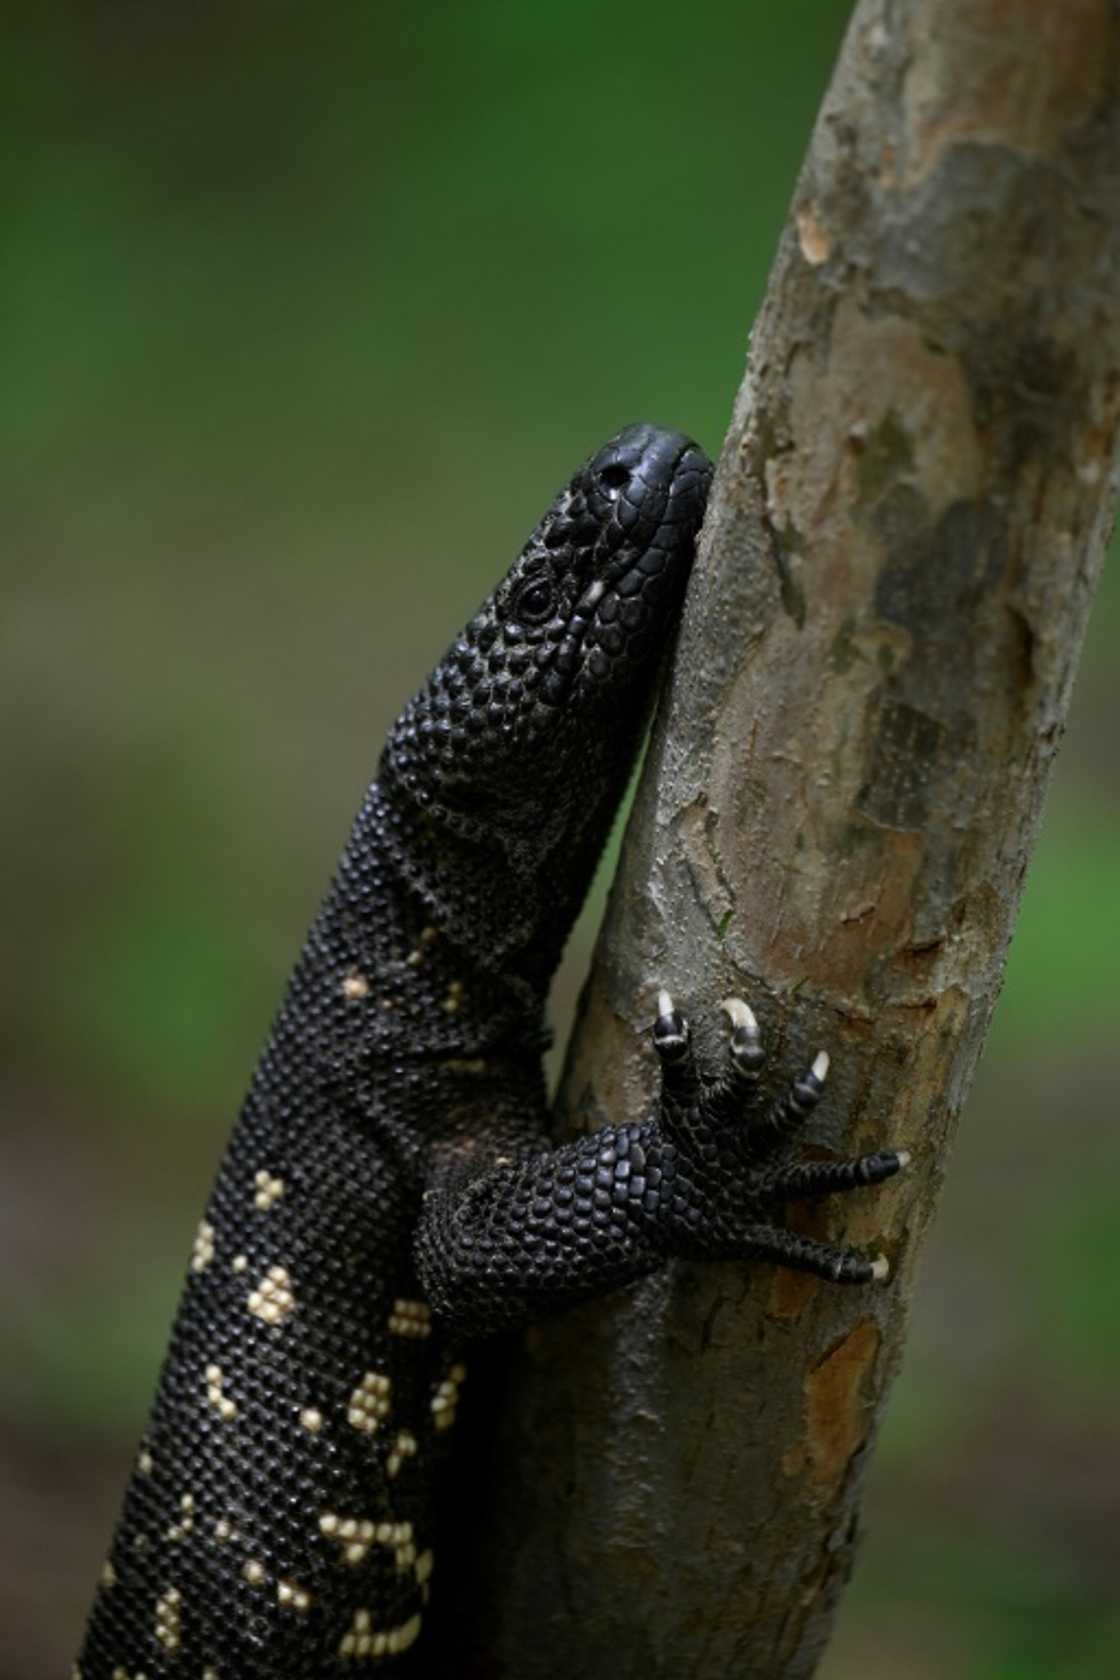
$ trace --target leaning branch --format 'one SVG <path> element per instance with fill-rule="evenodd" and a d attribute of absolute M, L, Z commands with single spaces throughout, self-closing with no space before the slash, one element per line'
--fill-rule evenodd
<path fill-rule="evenodd" d="M 565 1080 L 567 1111 L 581 1126 L 640 1112 L 653 1084 L 646 1034 L 657 984 L 667 984 L 701 1029 L 730 991 L 749 997 L 781 1069 L 798 1069 L 823 1044 L 836 1070 L 813 1140 L 830 1151 L 908 1145 L 916 1165 L 899 1184 L 827 1212 L 818 1233 L 887 1252 L 895 1269 L 891 1287 L 850 1293 L 768 1267 L 684 1267 L 533 1333 L 501 1416 L 493 1529 L 458 1613 L 479 1670 L 531 1680 L 810 1675 L 852 1562 L 860 1489 L 877 1420 L 898 1365 L 917 1258 L 993 1007 L 1112 513 L 1120 402 L 1120 17 L 1112 0 L 866 0 L 858 6 L 795 195 L 723 455 L 681 639 Z"/>

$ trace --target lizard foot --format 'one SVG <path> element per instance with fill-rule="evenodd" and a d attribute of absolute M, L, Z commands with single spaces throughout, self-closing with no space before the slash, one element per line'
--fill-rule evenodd
<path fill-rule="evenodd" d="M 883 1183 L 907 1166 L 911 1156 L 907 1150 L 884 1150 L 837 1161 L 801 1161 L 796 1158 L 797 1138 L 821 1096 L 829 1068 L 828 1054 L 821 1050 L 808 1070 L 773 1101 L 765 1102 L 761 1079 L 766 1060 L 755 1015 L 743 1000 L 730 997 L 721 1005 L 731 1025 L 724 1068 L 711 1078 L 697 1064 L 688 1023 L 666 990 L 661 992 L 651 1038 L 661 1066 L 661 1099 L 658 1126 L 665 1149 L 666 1191 L 657 1197 L 656 1216 L 662 1238 L 673 1253 L 706 1258 L 760 1257 L 840 1283 L 884 1281 L 890 1272 L 885 1255 L 870 1259 L 851 1249 L 817 1241 L 773 1223 L 774 1210 L 787 1201 L 813 1198 Z"/>

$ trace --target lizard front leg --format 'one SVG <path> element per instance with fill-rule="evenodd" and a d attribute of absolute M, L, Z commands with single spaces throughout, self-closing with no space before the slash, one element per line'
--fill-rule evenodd
<path fill-rule="evenodd" d="M 800 1162 L 796 1157 L 798 1135 L 822 1094 L 829 1059 L 824 1054 L 780 1096 L 766 1102 L 762 1078 L 766 1058 L 750 1007 L 736 998 L 724 1004 L 731 1026 L 725 1067 L 711 1078 L 698 1068 L 687 1022 L 662 992 L 652 1040 L 661 1065 L 662 1087 L 658 1110 L 644 1121 L 605 1128 L 556 1148 L 502 1158 L 468 1178 L 436 1176 L 426 1195 L 414 1254 L 431 1307 L 458 1333 L 476 1335 L 515 1326 L 634 1280 L 673 1258 L 768 1260 L 839 1283 L 862 1284 L 887 1277 L 887 1260 L 806 1238 L 777 1223 L 784 1202 L 879 1185 L 908 1165 L 909 1152 L 891 1149 L 837 1162 Z"/>

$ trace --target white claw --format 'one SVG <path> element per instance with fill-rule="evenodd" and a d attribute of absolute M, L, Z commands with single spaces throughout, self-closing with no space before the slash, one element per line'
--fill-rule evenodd
<path fill-rule="evenodd" d="M 667 990 L 661 989 L 658 994 L 658 1001 L 657 1006 L 659 1018 L 671 1017 L 675 1012 L 674 1004 L 671 996 Z"/>
<path fill-rule="evenodd" d="M 734 1030 L 743 1029 L 751 1036 L 758 1036 L 758 1024 L 753 1012 L 743 1000 L 732 997 L 721 1000 L 720 1007 L 728 1017 Z"/>
<path fill-rule="evenodd" d="M 811 1071 L 817 1080 L 823 1084 L 827 1077 L 830 1064 L 830 1059 L 827 1052 L 822 1050 L 817 1055 L 813 1062 Z"/>
<path fill-rule="evenodd" d="M 904 1149 L 895 1152 L 900 1170 L 908 1167 L 912 1159 L 912 1153 L 908 1150 Z"/>
<path fill-rule="evenodd" d="M 871 1264 L 872 1279 L 879 1282 L 885 1281 L 890 1276 L 890 1262 L 886 1256 L 880 1254 Z"/>

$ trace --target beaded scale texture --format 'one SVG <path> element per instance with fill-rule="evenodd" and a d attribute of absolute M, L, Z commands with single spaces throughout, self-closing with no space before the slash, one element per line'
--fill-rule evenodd
<path fill-rule="evenodd" d="M 294 1680 L 424 1672 L 424 1617 L 439 1578 L 434 1546 L 438 1486 L 454 1430 L 470 1341 L 631 1281 L 675 1256 L 764 1256 L 850 1284 L 883 1276 L 882 1263 L 799 1237 L 767 1222 L 783 1200 L 880 1182 L 906 1163 L 902 1153 L 799 1166 L 790 1160 L 797 1130 L 820 1094 L 826 1057 L 775 1102 L 761 1098 L 762 1049 L 749 1007 L 731 999 L 727 1066 L 711 1080 L 695 1067 L 687 1021 L 663 993 L 653 1037 L 664 1080 L 656 1114 L 553 1147 L 541 1064 L 547 987 L 588 885 L 641 740 L 664 648 L 681 601 L 711 475 L 705 455 L 683 435 L 640 424 L 620 432 L 582 467 L 545 514 L 512 568 L 398 719 L 294 973 L 195 1237 L 183 1296 L 155 1401 L 73 1675 L 79 1680 Z"/>

